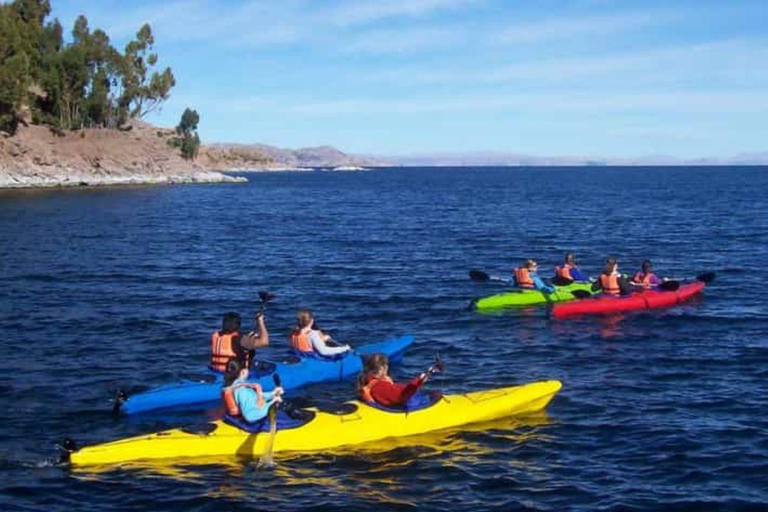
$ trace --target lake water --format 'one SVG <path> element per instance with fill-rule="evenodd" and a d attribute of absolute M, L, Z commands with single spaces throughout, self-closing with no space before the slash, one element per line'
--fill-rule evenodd
<path fill-rule="evenodd" d="M 767 510 L 768 499 L 768 307 L 763 290 L 768 259 L 768 168 L 623 168 L 577 168 L 385 169 L 359 173 L 321 172 L 248 174 L 248 184 L 0 192 L 0 322 L 3 369 L 0 383 L 0 510 L 281 510 L 544 510 Z M 238 310 L 248 319 L 258 306 L 258 290 L 269 290 L 278 296 L 266 313 L 274 344 L 265 353 L 282 355 L 296 308 L 309 307 L 336 338 L 358 345 L 409 332 L 418 339 L 394 374 L 402 380 L 422 370 L 439 350 L 448 370 L 428 385 L 458 392 L 557 378 L 565 385 L 543 415 L 325 454 L 276 455 L 277 468 L 263 471 L 249 461 L 226 458 L 214 464 L 159 465 L 102 472 L 76 472 L 54 465 L 56 443 L 68 435 L 85 444 L 206 421 L 214 412 L 185 412 L 116 420 L 108 413 L 116 388 L 134 392 L 200 373 L 207 361 L 209 337 L 225 311 Z M 619 257 L 621 271 L 632 272 L 648 257 L 661 275 L 684 277 L 715 270 L 717 277 L 701 298 L 668 310 L 556 321 L 542 308 L 487 315 L 467 310 L 470 299 L 503 291 L 502 284 L 471 282 L 467 273 L 472 267 L 500 276 L 532 256 L 546 275 L 571 250 L 588 274 L 596 275 L 607 255 Z M 343 400 L 353 396 L 352 382 L 307 387 L 305 394 Z"/>

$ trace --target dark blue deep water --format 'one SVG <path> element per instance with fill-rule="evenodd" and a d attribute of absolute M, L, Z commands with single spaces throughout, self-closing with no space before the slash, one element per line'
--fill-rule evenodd
<path fill-rule="evenodd" d="M 1 192 L 0 201 L 0 510 L 282 510 L 543 510 L 768 510 L 768 312 L 765 288 L 768 265 L 768 173 L 766 168 L 490 168 L 486 169 L 389 169 L 360 173 L 250 173 L 248 185 L 209 185 Z M 237 310 L 248 318 L 257 306 L 257 291 L 267 289 L 278 295 L 266 315 L 274 339 L 268 354 L 282 354 L 295 309 L 309 306 L 337 338 L 357 344 L 412 332 L 418 340 L 394 375 L 402 379 L 426 367 L 439 349 L 448 371 L 430 385 L 457 392 L 556 378 L 565 384 L 544 415 L 353 449 L 345 453 L 278 456 L 272 471 L 239 459 L 85 472 L 54 466 L 55 444 L 68 435 L 85 444 L 205 421 L 213 412 L 187 412 L 114 420 L 109 413 L 111 396 L 118 387 L 133 392 L 197 374 L 207 361 L 209 337 L 224 311 Z M 470 299 L 502 290 L 500 284 L 471 282 L 466 272 L 473 267 L 498 275 L 531 256 L 547 272 L 571 249 L 585 270 L 594 276 L 607 255 L 615 255 L 628 273 L 649 257 L 660 274 L 685 277 L 716 270 L 717 278 L 699 299 L 672 309 L 613 317 L 552 320 L 543 309 L 487 315 L 466 310 Z M 306 394 L 341 399 L 352 397 L 351 382 L 309 387 Z"/>

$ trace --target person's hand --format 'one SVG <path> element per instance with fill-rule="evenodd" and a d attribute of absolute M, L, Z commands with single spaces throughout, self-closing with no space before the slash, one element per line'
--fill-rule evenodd
<path fill-rule="evenodd" d="M 276 396 L 282 396 L 284 392 L 284 388 L 280 386 L 277 386 L 274 390 L 275 397 Z"/>
<path fill-rule="evenodd" d="M 260 320 L 264 318 L 264 315 L 262 311 L 257 311 L 254 316 L 255 320 Z"/>
<path fill-rule="evenodd" d="M 348 344 L 344 345 L 344 346 L 348 351 L 352 349 L 352 347 Z"/>

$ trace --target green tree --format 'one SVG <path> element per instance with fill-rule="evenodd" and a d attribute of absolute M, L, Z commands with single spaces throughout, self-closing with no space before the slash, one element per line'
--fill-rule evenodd
<path fill-rule="evenodd" d="M 158 56 L 153 52 L 154 44 L 154 38 L 149 24 L 144 24 L 136 34 L 136 39 L 128 43 L 125 48 L 123 74 L 123 94 L 119 104 L 128 111 L 131 117 L 137 117 L 141 118 L 160 107 L 162 103 L 170 97 L 170 90 L 175 84 L 175 79 L 169 66 L 161 72 L 150 70 L 157 64 Z"/>
<path fill-rule="evenodd" d="M 181 117 L 180 122 L 176 128 L 176 133 L 181 137 L 177 139 L 177 144 L 180 148 L 182 157 L 188 160 L 194 160 L 199 152 L 200 140 L 197 132 L 197 128 L 199 121 L 199 116 L 196 111 L 186 108 Z"/>

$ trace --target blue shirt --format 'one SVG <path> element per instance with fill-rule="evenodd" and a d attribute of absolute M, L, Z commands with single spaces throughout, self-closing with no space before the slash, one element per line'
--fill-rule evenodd
<path fill-rule="evenodd" d="M 274 399 L 274 392 L 263 392 L 264 400 L 264 404 L 261 406 L 258 405 L 258 397 L 256 391 L 250 387 L 243 386 L 234 390 L 234 397 L 242 416 L 246 421 L 251 423 L 256 422 L 267 416 L 268 410 Z"/>

